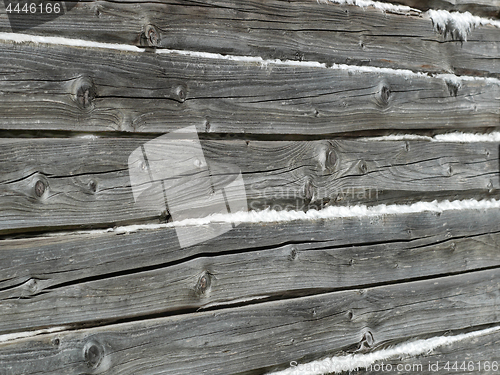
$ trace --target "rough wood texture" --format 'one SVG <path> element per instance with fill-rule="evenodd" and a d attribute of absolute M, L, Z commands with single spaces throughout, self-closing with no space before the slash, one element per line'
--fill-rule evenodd
<path fill-rule="evenodd" d="M 127 160 L 132 151 L 158 136 L 193 124 L 199 133 L 214 184 L 222 184 L 237 170 L 242 172 L 250 208 L 303 209 L 357 203 L 411 203 L 419 200 L 499 197 L 500 148 L 494 143 L 386 142 L 347 138 L 392 133 L 431 134 L 464 130 L 475 132 L 500 129 L 500 86 L 499 29 L 484 25 L 472 31 L 465 42 L 450 40 L 457 33 L 437 34 L 428 15 L 416 11 L 406 15 L 305 0 L 164 0 L 160 1 L 80 1 L 67 14 L 23 31 L 27 33 L 123 44 L 122 50 L 10 42 L 14 34 L 1 34 L 0 56 L 0 375 L 39 374 L 257 374 L 341 352 L 367 352 L 396 343 L 500 323 L 500 209 L 454 210 L 274 223 L 244 223 L 206 242 L 194 226 L 191 240 L 199 244 L 183 247 L 172 224 L 156 229 L 75 230 L 169 220 L 167 207 L 150 211 L 134 204 Z M 499 10 L 497 2 L 421 1 L 418 7 L 437 6 L 486 14 Z M 493 354 L 485 338 L 479 338 L 474 353 L 457 344 L 454 355 Z M 187 189 L 174 183 L 168 192 L 200 209 Z M 7 336 L 47 328 L 62 331 L 5 342 Z M 0 32 L 11 32 L 2 2 L 0 6 Z M 434 359 L 454 358 L 444 349 L 428 356 Z M 143 52 L 123 51 L 132 44 Z"/>
<path fill-rule="evenodd" d="M 226 179 L 232 168 L 242 172 L 249 209 L 263 209 L 269 207 L 278 210 L 321 209 L 327 205 L 401 203 L 438 199 L 489 198 L 497 196 L 500 188 L 499 171 L 499 151 L 496 143 L 481 143 L 463 144 L 414 141 L 385 141 L 335 140 L 285 142 L 243 141 L 206 141 L 201 142 L 205 156 L 211 167 L 212 180 L 216 183 Z M 128 168 L 128 158 L 133 150 L 147 142 L 150 138 L 43 138 L 39 139 L 0 139 L 0 186 L 1 234 L 23 231 L 45 231 L 64 228 L 105 227 L 139 221 L 161 219 L 164 212 L 160 202 L 149 210 L 134 202 Z M 175 194 L 179 200 L 189 200 L 191 191 L 180 184 Z"/>
<path fill-rule="evenodd" d="M 243 136 L 263 134 L 323 135 L 369 131 L 470 129 L 500 128 L 498 99 L 500 87 L 497 81 L 474 80 L 455 83 L 442 78 L 406 76 L 387 72 L 354 72 L 350 70 L 274 65 L 263 66 L 253 63 L 149 53 L 123 53 L 115 51 L 91 50 L 65 47 L 13 46 L 0 44 L 0 63 L 4 72 L 0 80 L 2 93 L 0 125 L 1 129 L 42 130 L 152 132 L 164 133 L 183 126 L 196 125 L 201 133 L 231 133 Z"/>
<path fill-rule="evenodd" d="M 213 52 L 240 55 L 252 55 L 273 58 L 404 68 L 415 70 L 463 73 L 478 75 L 498 75 L 500 71 L 500 61 L 497 51 L 500 40 L 497 28 L 484 26 L 474 30 L 464 45 L 459 41 L 443 43 L 444 37 L 435 32 L 431 21 L 427 17 L 386 14 L 377 9 L 348 6 L 306 0 L 290 1 L 207 0 L 187 3 L 180 0 L 166 0 L 158 2 L 120 2 L 104 1 L 80 2 L 67 14 L 22 32 L 88 39 L 93 40 L 187 50 Z M 2 10 L 0 21 L 0 31 L 11 31 L 6 14 Z M 36 15 L 32 15 L 27 26 L 36 21 Z"/>
<path fill-rule="evenodd" d="M 69 236 L 16 240 L 4 240 L 1 244 L 0 308 L 3 312 L 0 329 L 2 333 L 52 326 L 100 322 L 136 318 L 153 314 L 181 311 L 283 296 L 295 296 L 342 289 L 405 281 L 500 266 L 499 252 L 498 210 L 466 211 L 446 211 L 439 215 L 427 212 L 408 215 L 390 215 L 379 218 L 358 218 L 279 224 L 241 224 L 231 231 L 211 241 L 180 250 L 173 229 L 145 231 L 127 235 L 106 234 Z"/>
<path fill-rule="evenodd" d="M 461 275 L 395 285 L 332 293 L 284 301 L 278 301 L 237 308 L 95 328 L 80 331 L 52 334 L 0 345 L 0 359 L 7 375 L 15 374 L 52 373 L 79 374 L 83 372 L 133 374 L 182 374 L 203 373 L 220 375 L 239 373 L 276 366 L 285 367 L 293 360 L 297 361 L 345 349 L 378 345 L 384 341 L 412 337 L 428 333 L 467 328 L 476 325 L 497 323 L 500 304 L 500 270 L 490 270 Z"/>
<path fill-rule="evenodd" d="M 274 249 L 210 257 L 204 257 L 153 270 L 66 285 L 59 280 L 60 275 L 45 274 L 43 279 L 31 278 L 20 286 L 0 292 L 0 310 L 4 311 L 0 325 L 0 333 L 29 330 L 49 326 L 66 326 L 93 325 L 97 322 L 108 322 L 165 313 L 177 313 L 194 309 L 254 302 L 269 299 L 278 299 L 284 296 L 291 297 L 376 284 L 402 282 L 414 279 L 500 266 L 500 233 L 494 233 L 464 238 L 451 239 L 438 243 L 425 239 L 368 246 L 353 246 L 329 249 L 328 244 L 306 243 L 302 244 L 279 246 Z"/>

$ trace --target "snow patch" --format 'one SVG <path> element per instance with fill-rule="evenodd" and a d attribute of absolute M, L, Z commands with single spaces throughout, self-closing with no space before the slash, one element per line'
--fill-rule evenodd
<path fill-rule="evenodd" d="M 202 218 L 196 218 L 162 224 L 150 224 L 122 226 L 99 231 L 105 233 L 113 232 L 117 234 L 126 234 L 144 230 L 154 230 L 184 226 L 202 226 L 217 223 L 271 223 L 296 221 L 329 220 L 341 218 L 366 217 L 407 214 L 423 212 L 440 212 L 454 210 L 477 210 L 496 209 L 500 208 L 500 201 L 494 199 L 478 201 L 474 199 L 467 200 L 419 202 L 408 205 L 393 204 L 388 206 L 384 204 L 373 206 L 360 205 L 348 206 L 330 206 L 320 210 L 313 209 L 306 211 L 278 211 L 269 209 L 258 211 L 239 212 L 227 214 L 215 214 Z"/>
<path fill-rule="evenodd" d="M 0 343 L 4 343 L 8 341 L 16 340 L 35 336 L 43 334 L 53 333 L 63 331 L 68 329 L 71 327 L 61 326 L 59 327 L 55 327 L 51 328 L 32 331 L 22 332 L 18 332 L 7 334 L 0 335 Z"/>
<path fill-rule="evenodd" d="M 85 135 L 80 135 L 75 138 L 85 139 L 88 139 L 95 140 L 99 138 L 97 135 L 87 134 Z"/>
<path fill-rule="evenodd" d="M 500 27 L 500 21 L 497 21 L 475 16 L 468 12 L 449 12 L 445 10 L 434 10 L 432 9 L 426 12 L 431 20 L 435 30 L 441 34 L 444 34 L 445 39 L 449 34 L 453 39 L 457 39 L 461 41 L 466 41 L 473 29 L 479 26 L 489 26 Z"/>
<path fill-rule="evenodd" d="M 55 45 L 59 45 L 76 47 L 87 48 L 97 48 L 133 52 L 142 52 L 145 50 L 132 45 L 120 44 L 105 43 L 61 37 L 53 37 L 32 35 L 17 33 L 0 32 L 0 41 L 8 42 L 21 43 L 46 44 Z"/>
<path fill-rule="evenodd" d="M 271 373 L 270 375 L 320 375 L 324 374 L 348 372 L 369 367 L 379 361 L 385 361 L 397 357 L 414 357 L 420 355 L 429 353 L 440 347 L 450 345 L 462 341 L 493 333 L 500 332 L 500 326 L 490 328 L 458 335 L 450 336 L 440 336 L 403 343 L 392 348 L 379 350 L 368 354 L 353 354 L 328 358 L 303 364 L 299 364 L 292 362 L 293 366 L 285 370 Z"/>
<path fill-rule="evenodd" d="M 369 7 L 375 8 L 383 11 L 392 13 L 401 14 L 407 14 L 415 12 L 417 13 L 421 13 L 421 11 L 407 6 L 368 0 L 323 0 L 319 2 L 329 2 L 341 5 L 352 5 L 364 8 Z"/>
<path fill-rule="evenodd" d="M 440 134 L 432 137 L 410 134 L 397 134 L 378 137 L 365 138 L 361 139 L 366 141 L 370 140 L 379 141 L 407 141 L 414 140 L 436 142 L 449 142 L 464 143 L 487 142 L 493 142 L 495 143 L 500 142 L 500 132 L 494 132 L 486 134 L 475 133 L 452 132 L 454 133 Z"/>

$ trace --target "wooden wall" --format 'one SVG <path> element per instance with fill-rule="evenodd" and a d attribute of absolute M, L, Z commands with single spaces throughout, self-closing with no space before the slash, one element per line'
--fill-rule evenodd
<path fill-rule="evenodd" d="M 500 29 L 489 23 L 473 28 L 465 41 L 435 30 L 428 8 L 470 12 L 480 17 L 499 17 L 500 1 L 399 0 L 415 9 L 405 12 L 303 0 L 163 0 L 159 1 L 80 1 L 62 16 L 41 24 L 34 14 L 19 33 L 12 30 L 2 2 L 0 11 L 0 374 L 263 374 L 328 356 L 371 353 L 412 340 L 475 331 L 500 324 L 500 207 L 500 147 L 496 133 L 500 128 Z M 172 219 L 164 211 L 153 215 L 134 203 L 127 162 L 131 151 L 160 135 L 194 124 L 206 157 L 223 165 L 236 164 L 242 172 L 250 209 L 289 207 L 296 211 L 341 206 L 396 204 L 415 209 L 380 215 L 348 215 L 326 219 L 244 222 L 219 237 L 182 249 L 173 227 L 164 224 Z M 499 361 L 499 331 L 434 349 L 420 358 L 391 358 L 392 363 L 443 361 Z M 445 210 L 419 209 L 415 202 L 459 201 Z M 458 132 L 477 134 L 470 139 L 439 135 Z M 487 207 L 476 202 L 488 199 Z"/>

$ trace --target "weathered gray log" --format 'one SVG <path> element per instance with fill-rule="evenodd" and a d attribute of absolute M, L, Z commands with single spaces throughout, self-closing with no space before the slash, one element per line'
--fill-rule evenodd
<path fill-rule="evenodd" d="M 248 209 L 302 210 L 323 208 L 327 205 L 401 203 L 438 199 L 489 198 L 498 196 L 500 189 L 499 151 L 496 143 L 438 143 L 422 141 L 406 141 L 335 140 L 282 142 L 246 141 L 205 141 L 201 142 L 205 156 L 211 167 L 212 181 L 222 188 L 225 180 L 242 171 Z M 0 211 L 0 234 L 24 231 L 46 231 L 58 229 L 111 226 L 139 221 L 165 219 L 163 194 L 160 201 L 146 209 L 139 202 L 135 203 L 132 192 L 128 159 L 133 150 L 147 142 L 152 138 L 58 138 L 12 139 L 0 139 Z M 179 201 L 189 201 L 193 192 L 180 182 L 173 194 Z M 166 150 L 164 163 L 166 169 L 170 168 L 169 154 L 180 150 Z"/>
<path fill-rule="evenodd" d="M 205 0 L 187 5 L 181 0 L 155 2 L 141 1 L 137 2 L 87 1 L 80 2 L 68 12 L 52 21 L 29 28 L 38 23 L 39 13 L 24 18 L 27 33 L 87 39 L 113 43 L 120 43 L 177 49 L 274 58 L 389 67 L 436 72 L 451 72 L 478 75 L 498 75 L 500 71 L 500 60 L 496 52 L 500 41 L 497 29 L 488 26 L 480 27 L 473 31 L 464 45 L 459 41 L 450 42 L 450 37 L 445 37 L 435 32 L 430 18 L 417 15 L 387 14 L 377 9 L 317 2 L 308 0 L 286 1 Z M 0 31 L 11 31 L 6 12 L 1 11 Z"/>
<path fill-rule="evenodd" d="M 496 269 L 403 284 L 332 293 L 229 309 L 113 325 L 78 331 L 65 331 L 17 341 L 0 345 L 0 360 L 5 374 L 74 374 L 89 373 L 124 374 L 180 374 L 205 373 L 209 374 L 262 373 L 264 369 L 288 367 L 290 361 L 302 361 L 307 358 L 324 356 L 342 349 L 350 350 L 376 346 L 388 340 L 406 339 L 430 333 L 438 334 L 447 330 L 457 330 L 480 325 L 498 323 L 500 302 L 500 270 Z"/>
<path fill-rule="evenodd" d="M 316 221 L 301 221 L 278 224 L 242 224 L 217 238 L 188 248 L 179 248 L 174 229 L 148 230 L 126 235 L 118 235 L 111 233 L 70 235 L 44 238 L 5 240 L 0 243 L 0 308 L 3 317 L 0 326 L 1 333 L 39 328 L 48 326 L 90 324 L 210 307 L 268 298 L 276 299 L 283 295 L 296 296 L 321 292 L 427 278 L 499 266 L 499 210 L 490 209 L 485 211 L 473 210 L 444 211 L 440 214 L 425 212 L 412 214 Z"/>
<path fill-rule="evenodd" d="M 49 326 L 79 326 L 147 316 L 160 313 L 172 313 L 269 299 L 314 294 L 329 291 L 377 284 L 401 282 L 426 277 L 472 271 L 476 269 L 500 266 L 500 233 L 491 233 L 437 242 L 424 238 L 419 240 L 367 246 L 354 246 L 331 248 L 326 244 L 309 243 L 279 246 L 273 249 L 199 258 L 149 271 L 140 272 L 93 281 L 86 281 L 64 284 L 58 274 L 45 274 L 42 279 L 31 278 L 22 285 L 0 292 L 0 310 L 2 314 L 0 333 L 29 330 Z"/>
<path fill-rule="evenodd" d="M 0 63 L 4 72 L 0 81 L 0 89 L 3 93 L 0 105 L 0 128 L 17 130 L 60 130 L 105 132 L 112 131 L 165 133 L 183 126 L 195 125 L 201 133 L 232 133 L 244 136 L 264 134 L 301 135 L 357 134 L 372 131 L 470 129 L 500 128 L 498 99 L 500 88 L 498 81 L 478 79 L 459 82 L 452 79 L 383 71 L 367 72 L 345 69 L 272 64 L 264 66 L 251 62 L 185 56 L 173 54 L 134 53 L 65 47 L 17 46 L 2 44 L 0 48 Z"/>

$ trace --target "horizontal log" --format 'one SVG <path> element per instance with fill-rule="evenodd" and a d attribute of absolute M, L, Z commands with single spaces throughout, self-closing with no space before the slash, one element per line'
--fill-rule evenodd
<path fill-rule="evenodd" d="M 49 22 L 43 22 L 45 15 L 31 14 L 27 16 L 11 14 L 11 18 L 18 19 L 14 30 L 39 35 L 65 36 L 103 42 L 241 55 L 261 56 L 267 58 L 273 58 L 398 68 L 436 72 L 497 76 L 500 72 L 500 60 L 495 52 L 500 41 L 496 27 L 482 26 L 472 31 L 467 43 L 462 45 L 460 40 L 450 41 L 451 32 L 444 36 L 434 31 L 431 20 L 416 13 L 409 16 L 405 14 L 386 14 L 379 10 L 370 7 L 364 8 L 304 0 L 286 1 L 205 0 L 187 5 L 181 0 L 166 0 L 158 2 L 142 1 L 137 2 L 87 1 L 78 2 L 71 10 Z M 11 25 L 5 11 L 0 11 L 0 31 L 11 31 Z"/>
<path fill-rule="evenodd" d="M 21 331 L 50 326 L 79 326 L 159 314 L 210 308 L 247 302 L 310 294 L 376 284 L 391 283 L 491 267 L 500 267 L 500 233 L 493 233 L 465 238 L 452 239 L 437 243 L 433 240 L 426 239 L 367 246 L 355 246 L 332 248 L 325 244 L 307 243 L 296 245 L 279 246 L 270 250 L 199 258 L 159 269 L 89 281 L 64 284 L 58 274 L 43 275 L 43 279 L 32 278 L 19 286 L 0 293 L 0 310 L 4 310 L 0 324 L 0 333 Z"/>
<path fill-rule="evenodd" d="M 70 374 L 93 373 L 152 374 L 156 373 L 179 374 L 205 373 L 210 374 L 263 373 L 265 369 L 288 367 L 290 362 L 323 356 L 342 350 L 361 349 L 379 345 L 388 340 L 407 339 L 425 334 L 462 329 L 477 325 L 498 323 L 500 270 L 491 270 L 395 285 L 332 293 L 283 301 L 278 301 L 230 309 L 134 322 L 76 331 L 67 331 L 0 344 L 0 358 L 5 374 L 61 373 Z"/>
<path fill-rule="evenodd" d="M 50 326 L 91 324 L 204 308 L 242 303 L 254 300 L 305 295 L 349 288 L 358 288 L 466 272 L 498 266 L 500 261 L 498 223 L 500 212 L 496 209 L 481 210 L 453 210 L 440 213 L 425 212 L 410 214 L 314 221 L 297 221 L 278 224 L 242 224 L 216 238 L 190 247 L 180 248 L 173 228 L 150 230 L 124 235 L 109 233 L 78 234 L 43 238 L 5 240 L 0 243 L 0 308 L 3 312 L 0 333 L 26 330 Z"/>
<path fill-rule="evenodd" d="M 460 199 L 472 197 L 496 198 L 500 190 L 499 169 L 499 147 L 494 143 L 440 143 L 421 141 L 322 140 L 318 141 L 219 141 L 201 140 L 201 147 L 210 169 L 213 187 L 222 189 L 241 172 L 245 191 L 240 193 L 248 209 L 298 210 L 321 209 L 329 205 L 403 203 L 437 199 Z M 205 193 L 193 190 L 193 177 L 186 182 L 176 178 L 176 186 L 171 186 L 166 208 L 164 194 L 146 205 L 137 200 L 132 191 L 131 179 L 136 173 L 133 164 L 129 170 L 129 158 L 133 151 L 152 139 L 148 138 L 63 138 L 0 139 L 0 186 L 1 234 L 23 231 L 45 231 L 69 228 L 104 227 L 146 220 L 165 220 L 167 206 L 187 202 Z M 150 156 L 157 157 L 165 170 L 171 169 L 172 159 L 181 152 L 173 143 L 164 145 L 165 153 Z M 204 199 L 196 204 L 196 215 L 205 216 L 211 212 L 211 201 Z M 197 153 L 195 144 L 190 150 L 182 140 L 180 146 L 187 158 Z M 203 184 L 203 175 L 197 178 Z"/>
<path fill-rule="evenodd" d="M 27 46 L 0 44 L 0 62 L 5 73 L 1 77 L 0 128 L 11 130 L 51 130 L 105 132 L 109 131 L 163 133 L 194 124 L 201 133 L 234 133 L 241 136 L 262 135 L 322 135 L 409 130 L 483 129 L 500 127 L 498 99 L 500 93 L 500 84 L 496 79 L 460 80 L 446 76 L 432 77 L 397 71 L 360 71 L 357 67 L 328 68 L 303 64 L 270 64 L 264 66 L 252 61 L 236 61 L 169 54 L 139 53 L 50 46 Z"/>

